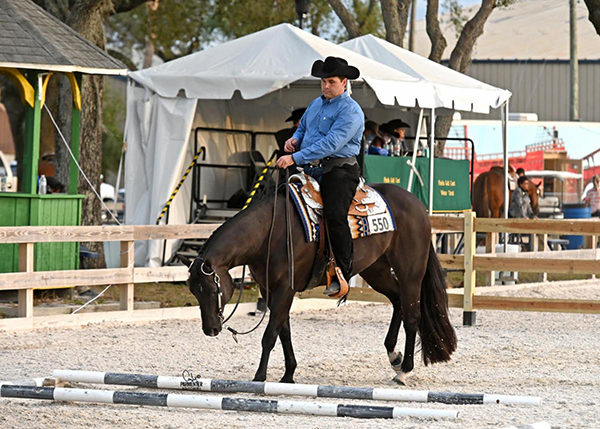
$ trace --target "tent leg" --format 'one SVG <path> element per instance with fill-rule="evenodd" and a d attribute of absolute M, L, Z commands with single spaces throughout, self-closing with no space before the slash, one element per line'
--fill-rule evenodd
<path fill-rule="evenodd" d="M 501 109 L 502 117 L 503 154 L 504 166 L 504 218 L 508 220 L 509 204 L 509 197 L 508 174 L 508 128 L 509 106 L 509 101 L 507 100 L 504 104 Z M 508 234 L 503 232 L 504 253 L 507 253 L 508 239 Z"/>
<path fill-rule="evenodd" d="M 412 162 L 411 169 L 409 175 L 407 190 L 412 193 L 412 186 L 414 175 L 414 171 L 416 159 L 417 151 L 419 146 L 420 140 L 420 132 L 422 124 L 424 110 L 421 107 L 417 124 L 417 129 L 415 130 L 415 134 L 413 152 Z"/>
<path fill-rule="evenodd" d="M 428 202 L 429 214 L 432 215 L 433 214 L 434 176 L 434 161 L 435 157 L 434 153 L 435 139 L 435 108 L 431 108 L 431 127 L 429 147 L 429 183 Z"/>

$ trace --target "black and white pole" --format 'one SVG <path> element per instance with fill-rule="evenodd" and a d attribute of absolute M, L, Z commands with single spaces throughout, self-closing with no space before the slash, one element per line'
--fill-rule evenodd
<path fill-rule="evenodd" d="M 0 390 L 0 397 L 9 398 L 20 398 L 61 401 L 122 404 L 175 407 L 217 410 L 223 410 L 323 416 L 365 418 L 380 418 L 389 419 L 407 417 L 445 418 L 458 419 L 458 412 L 451 410 L 437 410 L 422 408 L 408 408 L 320 403 L 280 400 L 248 399 L 182 394 L 147 393 L 139 392 L 65 388 L 7 385 L 1 385 Z"/>
<path fill-rule="evenodd" d="M 502 429 L 551 429 L 551 427 L 549 423 L 545 422 L 537 422 L 535 423 L 516 426 L 512 426 L 504 428 Z"/>
<path fill-rule="evenodd" d="M 474 394 L 393 389 L 338 386 L 327 386 L 304 384 L 295 384 L 264 382 L 241 381 L 201 378 L 191 375 L 179 377 L 87 371 L 55 370 L 52 375 L 59 380 L 73 382 L 130 386 L 167 389 L 204 391 L 208 392 L 249 393 L 269 395 L 285 395 L 319 397 L 407 402 L 435 402 L 449 404 L 503 404 L 540 405 L 541 401 L 540 397 L 484 394 Z"/>

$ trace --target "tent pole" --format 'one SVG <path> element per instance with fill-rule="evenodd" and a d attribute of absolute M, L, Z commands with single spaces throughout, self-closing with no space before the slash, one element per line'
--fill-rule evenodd
<path fill-rule="evenodd" d="M 434 153 L 435 137 L 435 108 L 431 108 L 431 129 L 430 133 L 429 154 L 429 194 L 428 192 L 429 200 L 429 214 L 432 215 L 433 213 L 433 200 L 434 190 L 433 192 L 434 184 L 434 161 L 435 157 Z"/>
<path fill-rule="evenodd" d="M 411 168 L 409 174 L 409 178 L 407 190 L 412 193 L 412 184 L 413 182 L 415 165 L 417 152 L 420 141 L 420 134 L 423 118 L 424 110 L 421 107 L 417 124 L 417 128 L 415 131 L 414 145 L 413 150 L 412 163 Z"/>
<path fill-rule="evenodd" d="M 509 107 L 509 100 L 507 99 L 502 109 L 503 148 L 504 170 L 504 218 L 507 219 L 509 210 L 509 197 L 508 174 L 508 129 Z M 504 233 L 504 253 L 508 252 L 507 251 L 507 243 L 508 237 L 506 233 Z"/>
<path fill-rule="evenodd" d="M 504 219 L 508 218 L 509 205 L 508 170 L 508 128 L 509 106 L 509 101 L 507 100 L 504 105 L 503 126 L 503 146 L 504 168 L 505 179 L 504 200 Z"/>

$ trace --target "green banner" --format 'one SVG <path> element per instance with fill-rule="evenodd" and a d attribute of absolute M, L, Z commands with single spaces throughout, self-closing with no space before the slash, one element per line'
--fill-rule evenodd
<path fill-rule="evenodd" d="M 435 158 L 434 163 L 434 187 L 433 204 L 435 212 L 447 212 L 462 211 L 471 209 L 470 192 L 469 160 L 452 160 Z M 411 166 L 406 162 L 412 160 L 407 157 L 386 157 L 375 155 L 366 155 L 364 162 L 364 175 L 367 183 L 392 183 L 407 189 Z M 416 159 L 416 168 L 423 182 L 414 174 L 413 180 L 412 191 L 428 208 L 429 172 L 429 159 L 421 157 Z"/>

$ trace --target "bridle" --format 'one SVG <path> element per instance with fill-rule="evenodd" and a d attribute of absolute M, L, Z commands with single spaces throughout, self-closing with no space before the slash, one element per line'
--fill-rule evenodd
<path fill-rule="evenodd" d="M 205 261 L 198 256 L 189 267 L 190 272 L 195 261 L 201 262 L 200 270 L 202 274 L 208 277 L 213 276 L 213 281 L 217 287 L 218 301 L 218 316 L 221 321 L 222 326 L 231 332 L 235 341 L 238 342 L 237 335 L 244 335 L 249 334 L 257 329 L 261 325 L 265 318 L 267 311 L 264 312 L 259 322 L 251 329 L 244 332 L 239 332 L 233 328 L 224 324 L 234 315 L 240 302 L 243 288 L 240 291 L 237 302 L 230 315 L 225 320 L 223 316 L 222 299 L 222 290 L 219 276 L 213 268 L 211 273 L 205 270 Z M 265 299 L 268 304 L 269 301 L 269 273 L 271 250 L 271 243 L 274 227 L 276 215 L 277 200 L 279 183 L 279 175 L 275 182 L 275 194 L 272 220 L 269 233 L 267 249 L 266 284 L 266 295 Z M 291 221 L 285 222 L 291 229 Z M 200 282 L 200 292 L 202 292 L 202 285 Z M 289 193 L 286 199 L 289 203 Z M 291 237 L 288 237 L 288 244 L 290 242 Z M 286 174 L 286 188 L 287 186 L 287 176 Z M 291 278 L 293 280 L 293 274 Z M 293 260 L 293 252 L 292 257 Z M 293 272 L 293 264 L 292 271 Z"/>
<path fill-rule="evenodd" d="M 213 276 L 213 281 L 217 287 L 218 303 L 218 317 L 223 325 L 226 321 L 223 317 L 222 300 L 223 295 L 221 286 L 220 277 L 214 269 L 210 272 L 205 271 L 205 261 L 202 260 L 201 264 L 200 269 L 203 274 L 208 277 Z M 200 292 L 202 292 L 202 285 L 200 282 Z M 230 315 L 227 320 L 232 316 Z M 241 296 L 241 291 L 240 294 Z"/>

